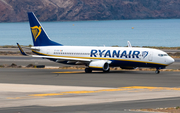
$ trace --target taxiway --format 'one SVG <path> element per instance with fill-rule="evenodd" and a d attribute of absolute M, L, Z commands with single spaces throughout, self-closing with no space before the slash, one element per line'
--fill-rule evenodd
<path fill-rule="evenodd" d="M 83 72 L 83 70 L 71 70 L 49 69 L 29 69 L 7 68 L 0 68 L 0 95 L 1 93 L 0 102 L 0 112 L 7 113 L 25 113 L 23 112 L 30 113 L 58 112 L 73 113 L 71 112 L 80 113 L 78 112 L 95 113 L 135 113 L 137 112 L 129 111 L 129 109 L 153 108 L 160 107 L 172 107 L 180 105 L 180 76 L 179 72 L 162 72 L 158 75 L 151 71 L 112 71 L 109 73 L 96 72 L 88 74 Z"/>

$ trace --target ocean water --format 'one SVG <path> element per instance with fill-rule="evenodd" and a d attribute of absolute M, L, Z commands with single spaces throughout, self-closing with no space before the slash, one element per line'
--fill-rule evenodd
<path fill-rule="evenodd" d="M 41 22 L 42 25 L 46 32 L 52 40 L 64 45 L 81 46 L 112 46 L 116 45 L 121 46 L 127 46 L 127 41 L 131 42 L 132 46 L 157 46 L 176 47 L 180 47 L 180 19 L 152 19 L 148 20 L 120 20 L 98 21 L 81 21 L 59 22 Z M 29 45 L 29 44 L 33 45 L 29 24 L 28 22 L 22 22 L 20 23 L 0 23 L 0 45 L 16 45 L 17 41 L 21 45 Z"/>

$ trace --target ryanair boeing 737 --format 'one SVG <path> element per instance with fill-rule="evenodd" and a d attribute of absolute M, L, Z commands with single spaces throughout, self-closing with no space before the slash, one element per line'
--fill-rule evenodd
<path fill-rule="evenodd" d="M 111 66 L 112 67 L 120 67 L 123 69 L 134 69 L 137 67 L 145 67 L 156 68 L 156 69 L 155 73 L 159 73 L 161 68 L 162 69 L 163 69 L 174 62 L 174 59 L 169 56 L 168 55 L 168 54 L 160 50 L 147 48 L 143 48 L 131 47 L 131 45 L 129 41 L 128 43 L 128 47 L 105 47 L 83 46 L 63 46 L 63 45 L 53 41 L 49 38 L 42 26 L 34 14 L 35 13 L 30 12 L 28 15 L 32 37 L 34 45 L 35 46 L 31 47 L 32 52 L 36 54 L 37 55 L 32 55 L 32 57 L 38 57 L 51 60 L 52 61 L 59 63 L 84 65 L 86 66 L 85 71 L 87 73 L 91 73 L 93 69 L 94 70 L 101 70 L 104 72 L 109 72 Z M 27 55 L 26 54 L 18 44 L 18 46 L 20 50 L 23 55 Z"/>

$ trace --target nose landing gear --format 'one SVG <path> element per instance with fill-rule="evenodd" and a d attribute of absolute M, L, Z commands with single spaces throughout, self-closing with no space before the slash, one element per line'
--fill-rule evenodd
<path fill-rule="evenodd" d="M 156 67 L 156 69 L 155 73 L 158 74 L 160 73 L 160 69 L 165 69 L 165 67 Z"/>
<path fill-rule="evenodd" d="M 160 72 L 158 68 L 155 72 L 157 74 L 161 73 Z"/>

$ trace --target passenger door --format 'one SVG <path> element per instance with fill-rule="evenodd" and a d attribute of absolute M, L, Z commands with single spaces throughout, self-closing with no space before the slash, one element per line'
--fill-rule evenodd
<path fill-rule="evenodd" d="M 153 52 L 151 50 L 149 53 L 149 58 L 148 56 L 149 61 L 152 61 L 153 59 Z"/>

